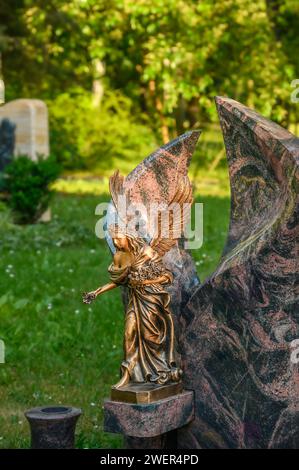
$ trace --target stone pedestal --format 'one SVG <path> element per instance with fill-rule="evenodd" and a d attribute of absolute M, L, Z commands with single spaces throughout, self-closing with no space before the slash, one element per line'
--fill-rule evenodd
<path fill-rule="evenodd" d="M 106 400 L 104 406 L 104 431 L 123 434 L 128 448 L 155 449 L 159 449 L 176 448 L 176 431 L 191 422 L 194 416 L 194 402 L 193 391 L 185 391 L 180 394 L 148 404 L 136 404 L 119 402 Z"/>

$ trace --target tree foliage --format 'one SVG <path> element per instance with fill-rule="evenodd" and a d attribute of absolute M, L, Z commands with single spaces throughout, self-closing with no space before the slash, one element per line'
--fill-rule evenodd
<path fill-rule="evenodd" d="M 155 146 L 155 141 L 149 125 L 141 124 L 139 113 L 139 121 L 134 116 L 134 107 L 131 100 L 118 91 L 111 92 L 107 91 L 104 96 L 101 106 L 95 107 L 92 102 L 92 94 L 77 88 L 72 94 L 62 93 L 48 103 L 50 112 L 51 152 L 56 158 L 62 162 L 65 168 L 80 168 L 84 169 L 95 168 L 100 165 L 102 171 L 113 166 L 113 159 L 117 161 L 123 159 L 130 165 L 130 161 L 136 162 L 149 153 Z M 146 122 L 146 116 L 142 119 Z"/>
<path fill-rule="evenodd" d="M 199 124 L 203 121 L 216 121 L 216 111 L 213 100 L 215 95 L 227 95 L 257 109 L 265 115 L 284 125 L 297 121 L 296 104 L 291 102 L 291 81 L 299 76 L 298 42 L 299 8 L 297 0 L 208 0 L 52 0 L 48 1 L 38 0 L 0 0 L 0 47 L 2 51 L 3 73 L 7 87 L 7 98 L 14 98 L 25 95 L 50 100 L 78 88 L 89 94 L 98 80 L 107 91 L 118 90 L 132 102 L 135 114 L 142 123 L 145 112 L 149 116 L 152 130 L 161 133 L 164 140 L 185 129 Z"/>
<path fill-rule="evenodd" d="M 26 156 L 20 156 L 15 159 L 5 168 L 4 189 L 8 195 L 8 203 L 14 213 L 16 221 L 20 223 L 32 223 L 36 221 L 48 207 L 49 201 L 51 196 L 51 192 L 49 186 L 57 177 L 61 169 L 53 157 L 45 158 L 40 157 L 37 161 L 33 161 Z"/>

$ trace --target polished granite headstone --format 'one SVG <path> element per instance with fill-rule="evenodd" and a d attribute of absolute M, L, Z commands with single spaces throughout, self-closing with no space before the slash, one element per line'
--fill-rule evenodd
<path fill-rule="evenodd" d="M 298 268 L 298 232 L 296 206 L 298 189 L 299 140 L 287 131 L 236 101 L 218 97 L 216 101 L 226 148 L 231 186 L 231 212 L 229 233 L 223 255 L 214 274 L 201 285 L 198 280 L 191 256 L 181 248 L 173 249 L 163 260 L 174 275 L 174 283 L 170 289 L 178 347 L 182 360 L 184 389 L 195 391 L 195 419 L 176 432 L 176 447 L 182 448 L 299 448 L 299 354 L 293 348 L 299 345 L 299 310 L 295 295 L 295 285 Z M 186 134 L 160 149 L 141 163 L 126 179 L 133 200 L 147 203 L 154 198 L 168 200 L 178 174 L 187 174 L 188 165 L 199 133 L 195 131 Z M 130 421 L 130 430 L 126 429 L 129 406 L 141 406 L 140 411 L 145 428 L 147 415 L 142 415 L 142 405 L 125 405 L 109 402 L 118 418 L 109 421 L 109 428 L 128 433 L 141 440 L 133 446 L 147 446 L 145 440 L 153 437 L 145 437 L 136 423 Z M 159 426 L 159 414 L 155 414 L 155 427 Z M 167 439 L 164 444 L 160 435 L 158 444 L 168 446 Z M 151 441 L 147 445 L 157 445 Z"/>
<path fill-rule="evenodd" d="M 231 184 L 231 216 L 229 232 L 223 256 L 214 274 L 201 285 L 194 289 L 187 306 L 181 312 L 180 350 L 182 354 L 185 388 L 195 390 L 195 419 L 178 434 L 178 448 L 299 448 L 299 365 L 293 349 L 299 336 L 299 311 L 295 295 L 296 276 L 298 272 L 298 224 L 296 209 L 298 180 L 299 139 L 284 129 L 237 102 L 230 99 L 218 97 L 216 101 L 225 143 Z"/>

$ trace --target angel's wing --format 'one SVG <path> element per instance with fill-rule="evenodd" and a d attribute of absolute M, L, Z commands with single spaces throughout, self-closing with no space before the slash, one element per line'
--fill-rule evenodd
<path fill-rule="evenodd" d="M 105 221 L 106 227 L 115 224 L 130 228 L 135 218 L 132 208 L 136 206 L 141 219 L 137 229 L 142 228 L 140 234 L 149 244 L 151 239 L 153 245 L 157 252 L 164 253 L 172 247 L 180 236 L 183 230 L 184 221 L 179 208 L 174 209 L 170 228 L 171 236 L 166 236 L 152 229 L 151 222 L 151 204 L 168 205 L 177 202 L 191 202 L 191 187 L 189 181 L 185 178 L 191 157 L 200 134 L 199 130 L 194 130 L 185 133 L 158 149 L 141 162 L 126 178 L 122 177 L 117 170 L 110 179 L 110 190 L 112 201 L 108 209 Z M 106 239 L 113 253 L 115 249 L 109 231 L 106 229 Z M 120 201 L 124 201 L 126 207 L 122 208 Z M 121 194 L 125 199 L 117 197 Z M 186 189 L 190 188 L 190 194 Z M 180 212 L 179 217 L 176 212 Z"/>
<path fill-rule="evenodd" d="M 162 256 L 173 247 L 178 239 L 181 238 L 185 226 L 190 217 L 190 209 L 193 201 L 192 190 L 192 186 L 187 176 L 180 178 L 173 198 L 166 209 L 158 213 L 156 231 L 156 233 L 150 244 L 151 247 L 161 256 Z"/>
<path fill-rule="evenodd" d="M 116 209 L 118 208 L 118 197 L 119 195 L 123 195 L 125 194 L 124 185 L 125 179 L 121 174 L 120 176 L 119 170 L 116 170 L 109 180 L 109 188 L 112 199 L 113 202 Z"/>

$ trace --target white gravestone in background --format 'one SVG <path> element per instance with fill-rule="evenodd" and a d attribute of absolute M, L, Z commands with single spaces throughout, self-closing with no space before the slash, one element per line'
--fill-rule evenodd
<path fill-rule="evenodd" d="M 48 116 L 47 106 L 43 101 L 35 99 L 17 99 L 6 104 L 0 107 L 0 122 L 6 117 L 16 125 L 15 138 L 15 145 L 14 156 L 25 155 L 35 161 L 38 155 L 49 156 L 49 139 Z"/>
<path fill-rule="evenodd" d="M 43 101 L 35 99 L 18 99 L 9 102 L 0 107 L 0 124 L 3 118 L 7 118 L 16 125 L 15 134 L 15 138 L 14 157 L 16 158 L 20 155 L 25 155 L 35 161 L 39 155 L 49 157 L 49 137 L 48 114 L 47 106 Z M 50 220 L 51 216 L 50 208 L 42 215 L 40 220 L 46 222 Z"/>

